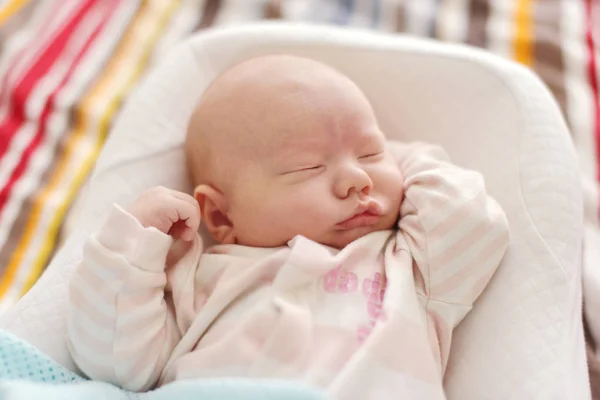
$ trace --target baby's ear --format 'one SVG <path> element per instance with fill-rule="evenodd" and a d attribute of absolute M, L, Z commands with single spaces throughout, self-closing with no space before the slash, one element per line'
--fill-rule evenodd
<path fill-rule="evenodd" d="M 202 185 L 195 187 L 194 196 L 200 207 L 202 220 L 210 233 L 216 241 L 222 244 L 234 244 L 236 241 L 232 222 L 227 218 L 228 204 L 226 197 L 218 190 L 209 185 Z"/>

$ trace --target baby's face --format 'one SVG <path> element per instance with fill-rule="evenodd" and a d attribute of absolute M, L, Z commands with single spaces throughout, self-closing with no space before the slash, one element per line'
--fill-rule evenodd
<path fill-rule="evenodd" d="M 266 94 L 267 103 L 260 105 L 262 96 L 254 96 L 256 110 L 246 114 L 244 129 L 251 131 L 252 135 L 243 135 L 238 140 L 230 139 L 227 173 L 223 177 L 230 183 L 223 192 L 228 204 L 225 214 L 231 225 L 235 243 L 251 246 L 274 247 L 284 245 L 297 234 L 336 248 L 341 248 L 358 238 L 372 232 L 393 228 L 397 221 L 403 193 L 403 180 L 395 161 L 386 149 L 386 143 L 369 103 L 360 91 L 345 79 L 332 84 L 298 89 L 298 81 L 268 89 L 275 92 Z M 269 109 L 268 113 L 259 111 Z"/>
<path fill-rule="evenodd" d="M 306 117 L 290 124 L 289 128 L 271 136 L 272 143 L 255 150 L 262 155 L 257 162 L 240 171 L 242 177 L 231 193 L 229 217 L 235 228 L 238 242 L 247 245 L 269 247 L 285 244 L 290 239 L 299 234 L 320 243 L 339 248 L 368 233 L 392 228 L 397 221 L 402 194 L 402 178 L 394 160 L 386 150 L 384 137 L 367 110 L 355 110 L 361 112 L 351 115 L 340 111 L 336 117 L 342 126 L 337 126 L 328 118 L 321 116 Z"/>

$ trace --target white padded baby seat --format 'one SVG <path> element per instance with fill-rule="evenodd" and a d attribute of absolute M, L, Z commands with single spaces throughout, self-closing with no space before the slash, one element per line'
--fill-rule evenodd
<path fill-rule="evenodd" d="M 503 205 L 511 225 L 511 246 L 496 276 L 473 311 L 457 329 L 445 382 L 449 399 L 585 399 L 590 398 L 581 321 L 580 256 L 582 229 L 582 204 L 576 158 L 564 121 L 548 90 L 525 68 L 474 49 L 413 38 L 326 27 L 263 23 L 217 30 L 195 36 L 174 50 L 129 99 L 111 134 L 88 187 L 75 230 L 34 288 L 12 309 L 0 317 L 0 326 L 31 342 L 69 368 L 75 368 L 65 347 L 66 280 L 80 257 L 82 244 L 89 232 L 97 230 L 112 202 L 127 204 L 143 190 L 157 184 L 188 191 L 182 146 L 188 116 L 205 87 L 220 71 L 244 59 L 261 54 L 288 53 L 315 58 L 332 65 L 353 79 L 371 100 L 387 137 L 402 140 L 424 140 L 442 144 L 457 164 L 483 172 L 490 193 Z"/>

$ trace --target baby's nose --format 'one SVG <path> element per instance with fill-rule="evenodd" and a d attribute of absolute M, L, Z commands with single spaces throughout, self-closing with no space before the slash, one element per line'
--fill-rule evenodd
<path fill-rule="evenodd" d="M 341 173 L 336 185 L 335 190 L 337 196 L 343 199 L 354 194 L 358 195 L 358 196 L 370 194 L 372 187 L 372 181 L 368 174 L 361 168 L 357 167 L 350 168 L 347 168 Z"/>

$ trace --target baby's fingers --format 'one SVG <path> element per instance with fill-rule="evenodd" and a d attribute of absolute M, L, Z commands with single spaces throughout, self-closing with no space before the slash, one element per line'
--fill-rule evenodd
<path fill-rule="evenodd" d="M 200 223 L 200 213 L 198 208 L 188 202 L 179 199 L 178 209 L 179 215 L 179 219 L 185 223 L 186 229 L 182 233 L 181 239 L 189 241 L 193 240 L 194 236 L 198 230 Z"/>
<path fill-rule="evenodd" d="M 184 241 L 192 241 L 194 238 L 197 231 L 198 230 L 193 230 L 192 228 L 186 227 L 181 237 Z"/>
<path fill-rule="evenodd" d="M 199 205 L 196 199 L 192 196 L 188 194 L 181 192 L 176 191 L 172 191 L 172 195 L 177 198 L 184 201 L 189 203 L 200 212 Z"/>

